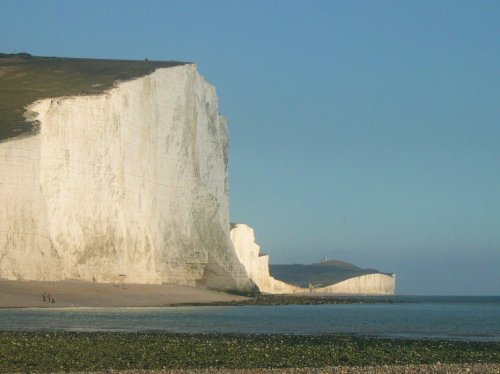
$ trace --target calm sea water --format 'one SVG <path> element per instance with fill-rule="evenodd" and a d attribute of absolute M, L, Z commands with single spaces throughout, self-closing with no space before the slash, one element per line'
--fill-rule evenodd
<path fill-rule="evenodd" d="M 126 332 L 149 331 L 195 333 L 214 333 L 218 332 L 249 333 L 321 334 L 330 333 L 342 333 L 401 338 L 440 338 L 476 341 L 500 341 L 500 297 L 410 297 L 396 296 L 382 298 L 389 303 L 334 305 L 305 305 L 218 307 L 123 308 L 11 309 L 0 310 L 0 330 L 53 330 L 76 331 L 122 331 Z"/>

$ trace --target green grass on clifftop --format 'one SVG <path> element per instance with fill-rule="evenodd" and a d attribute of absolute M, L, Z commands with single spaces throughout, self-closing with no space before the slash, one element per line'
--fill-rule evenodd
<path fill-rule="evenodd" d="M 44 98 L 77 95 L 98 94 L 110 88 L 118 81 L 125 81 L 152 73 L 157 68 L 177 66 L 186 63 L 171 61 L 162 62 L 150 61 L 106 60 L 47 57 L 38 57 L 23 53 L 19 54 L 6 54 L 0 53 L 0 141 L 34 131 L 33 124 L 24 119 L 25 107 L 36 100 Z"/>
<path fill-rule="evenodd" d="M 323 287 L 338 283 L 348 279 L 364 275 L 373 274 L 386 274 L 374 269 L 363 269 L 351 264 L 336 260 L 307 265 L 298 264 L 278 265 L 270 264 L 269 268 L 271 276 L 279 280 L 304 288 L 308 288 L 310 283 L 316 287 Z"/>

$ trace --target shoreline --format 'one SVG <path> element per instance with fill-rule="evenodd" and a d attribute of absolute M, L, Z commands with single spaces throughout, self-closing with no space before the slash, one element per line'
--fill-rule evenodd
<path fill-rule="evenodd" d="M 235 306 L 258 305 L 266 306 L 287 305 L 355 304 L 394 303 L 387 295 L 355 295 L 333 294 L 288 294 L 276 295 L 255 293 L 246 295 L 192 287 L 168 284 L 128 284 L 96 283 L 76 280 L 54 281 L 17 281 L 0 279 L 0 309 L 29 308 L 58 309 L 69 308 L 104 307 L 174 307 L 197 306 Z M 55 298 L 54 303 L 44 302 L 44 293 L 47 297 Z"/>
<path fill-rule="evenodd" d="M 385 295 L 376 296 L 372 295 L 322 294 L 296 294 L 260 294 L 240 300 L 213 302 L 209 304 L 197 303 L 186 303 L 171 305 L 176 307 L 185 306 L 204 306 L 208 305 L 213 306 L 268 306 L 291 305 L 318 305 L 341 304 L 375 304 L 416 303 L 405 301 L 396 301 L 392 300 Z"/>

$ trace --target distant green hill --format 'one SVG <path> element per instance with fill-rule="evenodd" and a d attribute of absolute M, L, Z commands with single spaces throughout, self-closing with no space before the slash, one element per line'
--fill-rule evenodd
<path fill-rule="evenodd" d="M 285 265 L 270 265 L 270 274 L 276 279 L 298 286 L 307 288 L 311 284 L 319 287 L 323 287 L 337 283 L 352 278 L 363 275 L 381 273 L 377 270 L 373 269 L 363 269 L 352 264 L 335 260 L 306 265 L 299 264 Z"/>
<path fill-rule="evenodd" d="M 32 56 L 26 53 L 12 54 L 0 53 L 0 141 L 34 131 L 33 124 L 24 119 L 23 114 L 27 105 L 41 98 L 75 95 L 97 94 L 112 87 L 115 82 L 129 80 L 152 73 L 156 68 L 178 66 L 186 63 L 173 61 L 140 61 L 85 59 L 46 57 Z"/>

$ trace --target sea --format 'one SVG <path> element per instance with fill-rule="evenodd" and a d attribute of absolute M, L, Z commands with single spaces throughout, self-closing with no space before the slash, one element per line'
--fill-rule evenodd
<path fill-rule="evenodd" d="M 56 309 L 32 308 L 0 309 L 0 330 L 18 331 L 139 332 L 184 333 L 241 333 L 264 334 L 347 334 L 390 338 L 435 339 L 500 342 L 500 296 L 473 297 L 469 296 L 395 296 L 379 298 L 374 297 L 356 298 L 358 302 L 351 304 L 258 306 L 201 306 L 138 308 L 66 308 Z"/>

